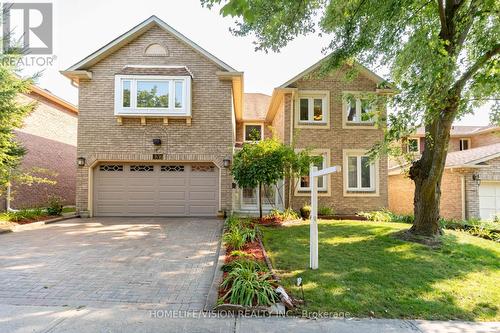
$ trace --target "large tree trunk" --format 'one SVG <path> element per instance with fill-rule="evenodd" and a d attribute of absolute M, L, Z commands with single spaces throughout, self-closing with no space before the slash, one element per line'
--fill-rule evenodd
<path fill-rule="evenodd" d="M 409 233 L 419 236 L 432 237 L 439 236 L 442 232 L 439 223 L 440 213 L 441 181 L 444 169 L 448 147 L 451 127 L 456 109 L 452 107 L 441 112 L 441 114 L 426 127 L 426 133 L 425 148 L 421 158 L 413 163 L 411 167 L 409 177 L 415 182 L 414 205 L 414 223 Z"/>

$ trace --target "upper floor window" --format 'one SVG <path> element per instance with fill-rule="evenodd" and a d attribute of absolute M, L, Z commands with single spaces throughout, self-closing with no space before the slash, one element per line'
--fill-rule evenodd
<path fill-rule="evenodd" d="M 329 95 L 329 91 L 300 91 L 296 103 L 296 121 L 297 125 L 328 126 Z"/>
<path fill-rule="evenodd" d="M 470 139 L 468 138 L 462 138 L 464 139 L 460 139 L 460 141 L 459 145 L 460 151 L 465 150 L 471 149 L 470 148 Z"/>
<path fill-rule="evenodd" d="M 145 116 L 152 115 L 165 116 L 169 115 L 180 116 L 191 116 L 190 96 L 191 78 L 187 77 L 146 76 L 129 75 L 117 75 L 115 79 L 115 115 L 130 115 Z"/>
<path fill-rule="evenodd" d="M 248 142 L 259 141 L 263 139 L 263 124 L 244 124 L 244 141 Z"/>
<path fill-rule="evenodd" d="M 405 140 L 403 144 L 404 150 L 407 153 L 419 153 L 420 151 L 420 145 L 419 138 L 409 138 Z"/>
<path fill-rule="evenodd" d="M 343 100 L 343 126 L 363 126 L 374 127 L 375 121 L 375 117 L 374 113 L 375 109 L 375 103 L 368 97 L 361 96 L 361 93 L 353 93 L 345 92 Z"/>

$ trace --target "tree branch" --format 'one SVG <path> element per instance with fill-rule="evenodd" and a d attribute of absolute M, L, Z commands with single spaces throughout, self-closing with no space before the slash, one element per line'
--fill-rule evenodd
<path fill-rule="evenodd" d="M 445 9 L 443 0 L 437 0 L 438 6 L 439 16 L 441 24 L 441 30 L 446 32 L 447 34 L 447 25 L 446 20 Z"/>
<path fill-rule="evenodd" d="M 468 80 L 490 59 L 495 55 L 500 53 L 500 44 L 495 44 L 492 49 L 491 49 L 478 58 L 476 62 L 467 69 L 463 74 L 455 83 L 451 89 L 451 92 L 460 92 L 463 88 Z"/>

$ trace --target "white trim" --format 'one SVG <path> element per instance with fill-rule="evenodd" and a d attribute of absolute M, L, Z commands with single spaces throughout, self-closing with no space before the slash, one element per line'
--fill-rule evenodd
<path fill-rule="evenodd" d="M 358 156 L 356 157 L 366 156 L 368 150 L 360 149 L 343 149 L 343 193 L 344 197 L 379 197 L 380 181 L 380 167 L 378 159 L 371 164 L 370 172 L 371 174 L 371 188 L 369 189 L 358 188 L 356 189 L 349 188 L 348 183 L 348 157 L 351 156 Z M 361 158 L 357 158 L 357 163 L 358 171 L 360 168 Z M 362 173 L 358 172 L 358 184 L 360 184 L 360 178 L 361 174 Z"/>
<path fill-rule="evenodd" d="M 107 54 L 113 52 L 140 35 L 147 30 L 154 24 L 158 25 L 161 28 L 170 33 L 175 37 L 180 40 L 224 69 L 232 72 L 236 70 L 204 49 L 182 34 L 154 15 L 147 19 L 126 32 L 75 64 L 68 68 L 66 71 L 73 71 L 87 68 L 98 62 L 103 57 L 107 56 Z"/>
<path fill-rule="evenodd" d="M 194 76 L 190 69 L 186 66 L 180 65 L 132 65 L 129 64 L 124 66 L 123 65 L 122 69 L 131 68 L 155 68 L 174 69 L 180 69 L 180 68 L 184 69 L 190 74 L 193 79 L 194 77 Z"/>
<path fill-rule="evenodd" d="M 323 64 L 323 62 L 327 60 L 330 55 L 329 54 L 301 72 L 283 84 L 278 87 L 281 88 L 286 88 L 290 85 L 302 77 L 308 75 Z M 375 73 L 359 63 L 355 61 L 352 66 L 354 66 L 360 73 L 365 75 L 371 80 L 377 84 L 386 81 Z"/>
<path fill-rule="evenodd" d="M 311 150 L 311 155 L 316 156 L 323 155 L 323 168 L 327 168 L 330 167 L 331 161 L 331 156 L 330 149 L 315 149 Z M 318 189 L 318 196 L 331 196 L 331 174 L 324 176 L 324 186 Z M 300 187 L 300 179 L 301 178 L 294 180 L 295 184 L 294 192 L 294 196 L 300 197 L 301 196 L 310 196 L 310 187 Z M 295 149 L 298 152 L 304 149 Z"/>
<path fill-rule="evenodd" d="M 293 106 L 294 114 L 293 116 L 295 124 L 295 128 L 323 129 L 330 129 L 330 90 L 300 90 L 293 101 L 295 105 Z M 314 116 L 314 99 L 321 99 L 322 103 L 323 119 L 320 121 L 309 120 L 305 121 L 300 119 L 300 99 L 308 99 L 308 114 L 309 118 Z"/>
<path fill-rule="evenodd" d="M 191 76 L 169 76 L 147 75 L 115 75 L 115 95 L 114 116 L 144 116 L 146 117 L 179 116 L 191 117 Z M 169 106 L 166 108 L 144 108 L 136 106 L 137 100 L 137 81 L 169 81 Z M 175 108 L 175 85 L 176 81 L 183 81 L 183 100 L 184 104 L 182 108 Z M 122 86 L 122 82 L 130 80 L 131 86 L 130 107 L 123 107 Z"/>
<path fill-rule="evenodd" d="M 351 105 L 347 103 L 348 94 L 356 98 L 356 117 L 361 119 L 362 101 L 363 99 L 361 95 L 375 93 L 371 91 L 342 91 L 342 129 L 378 129 L 376 125 L 376 119 L 372 118 L 367 121 L 360 120 L 358 121 L 348 121 L 348 108 Z M 370 112 L 373 112 L 377 106 L 372 104 Z"/>
<path fill-rule="evenodd" d="M 247 125 L 254 126 L 260 126 L 261 130 L 261 138 L 257 141 L 262 141 L 264 138 L 264 125 L 263 123 L 255 122 L 244 122 L 243 125 L 243 142 L 257 142 L 253 140 L 246 140 L 246 127 Z"/>

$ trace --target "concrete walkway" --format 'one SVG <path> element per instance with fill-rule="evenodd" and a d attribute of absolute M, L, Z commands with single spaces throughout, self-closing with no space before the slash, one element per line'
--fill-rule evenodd
<path fill-rule="evenodd" d="M 396 333 L 464 333 L 468 332 L 481 333 L 495 333 L 500 331 L 500 323 L 480 323 L 424 321 L 354 319 L 350 320 L 340 319 L 325 319 L 311 320 L 296 318 L 235 318 L 226 316 L 218 319 L 213 313 L 193 312 L 171 312 L 157 308 L 154 310 L 117 306 L 106 308 L 87 308 L 0 305 L 0 333 L 23 333 L 27 332 L 44 333 L 60 333 L 77 332 L 81 333 L 98 332 L 122 332 L 126 333 L 157 332 L 212 332 L 216 333 L 229 332 L 273 332 L 294 333 L 298 332 L 373 333 L 385 332 Z"/>

